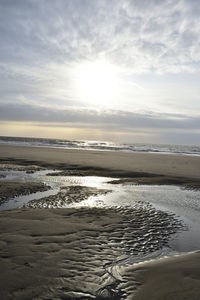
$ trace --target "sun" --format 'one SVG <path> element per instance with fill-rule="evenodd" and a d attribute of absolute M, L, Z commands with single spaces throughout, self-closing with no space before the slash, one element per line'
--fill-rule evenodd
<path fill-rule="evenodd" d="M 88 102 L 92 102 L 94 104 L 104 104 L 110 101 L 114 100 L 118 88 L 117 83 L 117 71 L 115 66 L 104 60 L 98 60 L 98 61 L 82 63 L 81 65 L 77 66 L 76 73 L 76 78 L 75 80 L 76 84 L 76 88 L 78 92 L 80 97 Z"/>

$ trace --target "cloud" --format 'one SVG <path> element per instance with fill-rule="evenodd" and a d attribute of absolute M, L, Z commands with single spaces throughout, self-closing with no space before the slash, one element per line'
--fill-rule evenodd
<path fill-rule="evenodd" d="M 15 104 L 11 105 L 4 104 L 0 104 L 0 119 L 6 121 L 24 122 L 24 121 L 57 123 L 57 126 L 72 126 L 76 127 L 76 124 L 87 127 L 100 128 L 109 128 L 121 130 L 133 131 L 137 129 L 156 129 L 160 130 L 165 129 L 190 130 L 200 130 L 200 118 L 196 117 L 190 117 L 182 115 L 164 114 L 142 114 L 120 111 L 115 111 L 103 110 L 105 111 L 82 109 L 64 109 L 66 110 L 48 108 L 25 104 Z"/>
<path fill-rule="evenodd" d="M 184 1 L 180 0 L 175 2 L 170 0 L 163 1 L 153 0 L 110 1 L 72 0 L 66 1 L 58 0 L 50 3 L 44 0 L 40 1 L 22 0 L 16 2 L 10 0 L 1 2 L 0 7 L 0 15 L 1 21 L 0 34 L 3 41 L 0 56 L 3 61 L 10 64 L 17 61 L 26 66 L 44 67 L 53 60 L 59 64 L 68 61 L 75 61 L 83 59 L 90 59 L 100 55 L 103 55 L 116 63 L 132 68 L 133 73 L 149 72 L 153 69 L 157 72 L 167 72 L 194 71 L 200 67 L 195 63 L 200 60 L 199 48 L 200 40 L 199 34 L 200 24 L 198 17 L 199 6 L 197 1 Z"/>
<path fill-rule="evenodd" d="M 43 0 L 39 1 L 31 0 L 8 0 L 0 2 L 0 35 L 1 39 L 0 56 L 0 120 L 69 123 L 105 128 L 108 126 L 129 132 L 143 128 L 161 129 L 194 130 L 199 130 L 199 104 L 200 40 L 199 1 L 191 0 L 95 0 L 61 0 L 53 1 Z M 104 59 L 118 68 L 122 79 L 122 92 L 108 103 L 104 99 L 105 109 L 97 112 L 95 100 L 87 103 L 83 96 L 78 94 L 74 84 L 74 70 L 77 65 L 94 61 L 100 59 Z M 143 113 L 147 110 L 166 113 L 152 114 Z M 194 74 L 197 79 L 190 79 L 184 74 Z M 180 112 L 179 116 L 174 115 L 176 111 Z M 132 111 L 144 111 L 139 114 Z M 172 79 L 169 81 L 169 73 Z"/>

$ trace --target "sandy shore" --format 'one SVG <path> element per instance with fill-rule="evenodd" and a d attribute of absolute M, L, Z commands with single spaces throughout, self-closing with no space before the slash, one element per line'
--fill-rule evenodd
<path fill-rule="evenodd" d="M 128 284 L 124 284 L 130 287 L 130 283 L 137 282 L 142 285 L 136 290 L 134 295 L 129 296 L 127 299 L 129 300 L 133 299 L 134 300 L 181 300 L 200 300 L 200 252 L 196 252 L 183 255 L 155 260 L 138 264 L 132 267 L 126 268 L 122 271 L 122 276 L 126 276 L 128 279 Z"/>
<path fill-rule="evenodd" d="M 168 218 L 167 214 L 153 210 L 118 208 L 88 208 L 76 209 L 21 209 L 0 212 L 0 282 L 1 300 L 44 299 L 123 299 L 134 294 L 136 286 L 128 270 L 118 263 L 131 254 L 140 255 L 163 247 L 170 236 L 169 232 L 176 231 L 176 221 L 172 218 Z M 137 273 L 133 269 L 132 276 L 136 277 L 136 281 L 143 283 L 143 278 L 137 277 Z M 165 280 L 165 267 L 163 267 L 163 273 L 158 276 L 163 275 Z M 169 267 L 166 263 L 166 268 L 169 276 Z M 190 266 L 190 260 L 185 264 Z M 170 286 L 167 281 L 166 284 L 170 290 Z M 184 272 L 176 276 L 183 276 Z M 195 271 L 194 276 L 198 278 Z M 144 283 L 146 279 L 145 274 Z"/>
<path fill-rule="evenodd" d="M 10 198 L 13 198 L 19 195 L 26 195 L 40 191 L 46 191 L 51 188 L 42 183 L 34 182 L 0 182 L 0 205 L 5 202 Z"/>
<path fill-rule="evenodd" d="M 123 299 L 124 295 L 129 299 L 146 300 L 181 299 L 192 299 L 196 300 L 200 298 L 200 253 L 191 254 L 127 267 L 119 264 L 112 266 L 113 262 L 119 262 L 131 251 L 136 255 L 160 248 L 167 242 L 169 235 L 175 231 L 176 222 L 169 218 L 163 213 L 158 213 L 154 210 L 146 211 L 125 209 L 90 209 L 86 208 L 78 209 L 27 209 L 0 212 L 0 288 L 2 300 L 49 299 Z M 26 147 L 0 146 L 0 159 L 5 160 L 17 161 L 27 165 L 36 165 L 36 169 L 42 167 L 57 168 L 64 172 L 69 169 L 72 174 L 117 176 L 121 178 L 126 177 L 143 182 L 148 181 L 155 183 L 184 183 L 199 184 L 200 174 L 200 157 L 150 154 L 56 149 Z M 160 232 L 158 237 L 158 227 Z"/>
<path fill-rule="evenodd" d="M 178 177 L 191 178 L 200 179 L 200 157 L 184 156 L 160 154 L 140 153 L 129 153 L 106 151 L 96 151 L 78 150 L 60 149 L 38 148 L 34 147 L 6 146 L 0 145 L 0 159 L 6 159 L 8 158 L 13 159 L 26 160 L 48 165 L 53 166 L 59 166 L 61 167 L 73 165 L 84 167 L 104 168 L 113 171 L 121 171 L 121 175 L 125 175 L 129 172 L 138 172 L 161 175 L 166 175 Z"/>

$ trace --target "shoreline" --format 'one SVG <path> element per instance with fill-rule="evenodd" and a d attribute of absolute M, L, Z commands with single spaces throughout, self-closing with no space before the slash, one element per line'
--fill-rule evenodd
<path fill-rule="evenodd" d="M 40 137 L 42 138 L 18 136 L 20 137 L 4 136 L 0 136 L 0 145 L 20 146 L 27 147 L 47 147 L 61 149 L 81 150 L 98 151 L 114 151 L 128 153 L 147 153 L 177 155 L 200 156 L 200 145 L 196 144 L 191 145 L 177 144 L 168 144 L 164 143 L 162 144 L 140 143 L 121 143 L 108 141 L 86 140 L 74 140 Z"/>
<path fill-rule="evenodd" d="M 135 211 L 135 217 L 127 210 L 114 211 L 110 209 L 85 208 L 75 209 L 71 208 L 49 209 L 41 209 L 23 208 L 0 212 L 0 263 L 2 271 L 0 275 L 0 285 L 2 300 L 15 299 L 13 300 L 31 299 L 35 297 L 42 299 L 58 297 L 59 300 L 63 297 L 70 299 L 82 298 L 95 299 L 121 299 L 121 294 L 112 294 L 113 290 L 124 291 L 128 295 L 126 299 L 147 300 L 159 300 L 169 296 L 170 299 L 182 300 L 186 296 L 190 299 L 198 300 L 200 293 L 199 283 L 200 279 L 200 252 L 190 253 L 178 256 L 149 261 L 127 267 L 119 264 L 119 272 L 110 274 L 106 266 L 122 259 L 119 247 L 121 244 L 128 247 L 134 243 L 135 247 L 144 247 L 134 239 L 134 230 L 139 232 L 137 238 L 145 237 L 144 231 L 140 232 L 141 227 L 148 229 L 151 236 L 154 232 L 148 224 L 149 219 L 154 220 L 154 215 L 150 216 Z M 109 151 L 74 150 L 13 146 L 0 146 L 0 158 L 5 161 L 20 163 L 26 168 L 30 165 L 35 168 L 42 167 L 57 168 L 64 174 L 69 171 L 68 176 L 78 175 L 89 176 L 104 176 L 120 178 L 118 183 L 153 184 L 183 184 L 200 188 L 200 157 L 178 156 L 143 153 L 122 153 Z M 161 223 L 155 219 L 155 235 Z M 144 224 L 138 224 L 143 220 Z M 145 236 L 148 241 L 149 236 Z"/>
<path fill-rule="evenodd" d="M 200 157 L 194 156 L 178 156 L 149 153 L 129 153 L 110 151 L 82 150 L 60 149 L 56 148 L 11 146 L 0 145 L 0 159 L 6 160 L 7 159 L 19 160 L 29 163 L 35 162 L 41 166 L 57 167 L 61 169 L 71 166 L 84 169 L 84 168 L 88 168 L 110 171 L 110 174 L 114 174 L 119 173 L 120 177 L 126 177 L 127 174 L 130 178 L 132 173 L 139 173 L 148 174 L 151 176 L 155 175 L 175 177 L 200 180 Z"/>

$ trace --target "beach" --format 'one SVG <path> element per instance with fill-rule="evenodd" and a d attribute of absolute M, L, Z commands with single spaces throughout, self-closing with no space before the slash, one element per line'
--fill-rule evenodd
<path fill-rule="evenodd" d="M 194 178 L 200 179 L 200 158 L 196 156 L 167 155 L 146 153 L 132 153 L 109 151 L 105 151 L 65 149 L 38 147 L 7 146 L 2 145 L 1 144 L 0 149 L 1 159 L 7 159 L 5 158 L 33 161 L 43 165 L 59 166 L 59 167 L 72 165 L 76 166 L 100 168 L 110 170 L 110 173 L 117 171 L 121 171 L 121 176 L 131 172 L 148 173 L 150 174 L 165 175 L 189 178 L 195 179 Z"/>
<path fill-rule="evenodd" d="M 131 209 L 126 207 L 106 208 L 85 207 L 81 208 L 38 208 L 38 201 L 33 201 L 29 206 L 0 212 L 0 264 L 1 268 L 0 281 L 1 299 L 140 299 L 177 299 L 199 299 L 200 295 L 199 283 L 200 279 L 200 252 L 182 254 L 167 258 L 151 259 L 146 262 L 130 262 L 128 257 L 141 257 L 141 260 L 166 246 L 171 236 L 181 229 L 181 223 L 173 216 L 153 208 L 140 206 Z M 106 176 L 115 179 L 116 184 L 176 185 L 191 189 L 199 189 L 200 181 L 200 157 L 196 156 L 141 153 L 131 153 L 108 151 L 60 149 L 40 147 L 0 146 L 0 158 L 6 166 L 31 172 L 40 169 L 58 170 L 62 176 Z M 110 191 L 97 189 L 74 187 L 61 190 L 71 203 L 76 199 L 108 193 Z M 6 192 L 5 184 L 2 193 L 11 193 L 18 188 L 18 195 L 23 194 L 24 189 L 23 184 L 10 182 Z M 31 194 L 33 188 L 41 191 L 49 189 L 39 184 L 34 186 L 30 183 L 26 187 Z M 47 196 L 44 201 L 53 203 L 58 202 L 57 196 Z"/>

